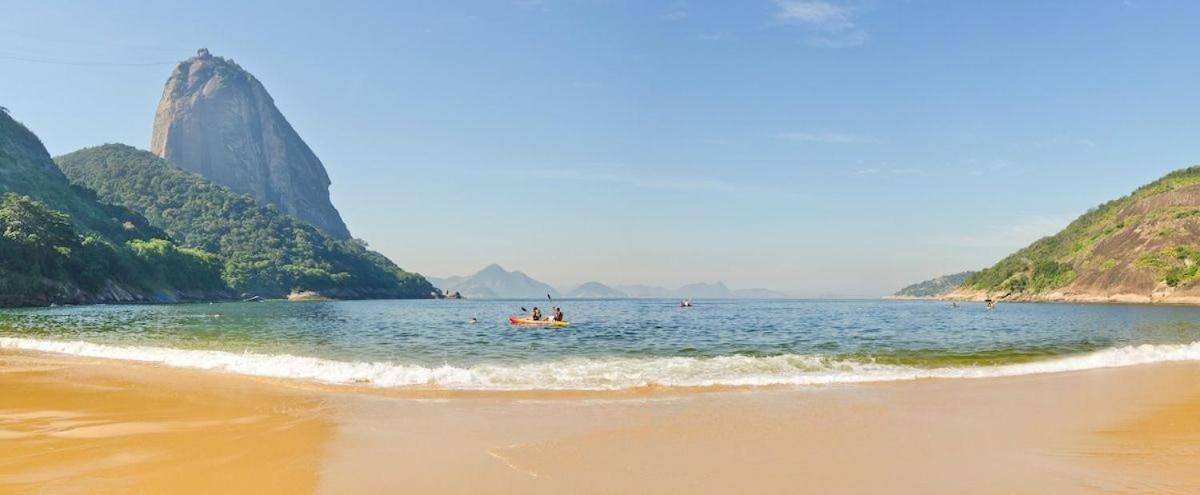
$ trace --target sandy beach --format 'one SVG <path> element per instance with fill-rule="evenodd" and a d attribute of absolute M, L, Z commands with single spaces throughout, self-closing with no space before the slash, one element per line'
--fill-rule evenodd
<path fill-rule="evenodd" d="M 0 353 L 0 478 L 0 493 L 306 493 L 314 491 L 326 449 L 335 430 L 322 397 L 238 377 L 104 361 L 44 355 Z"/>
<path fill-rule="evenodd" d="M 1180 363 L 1003 378 L 934 380 L 820 387 L 570 394 L 492 394 L 384 393 L 111 361 L 8 352 L 0 355 L 0 492 L 14 493 L 820 493 L 1196 493 L 1200 481 L 1200 364 Z"/>

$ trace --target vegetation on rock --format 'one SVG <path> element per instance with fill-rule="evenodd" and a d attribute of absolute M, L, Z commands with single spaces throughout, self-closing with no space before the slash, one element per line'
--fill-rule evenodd
<path fill-rule="evenodd" d="M 963 281 L 975 272 L 970 271 L 963 272 L 942 276 L 907 286 L 896 292 L 893 296 L 907 298 L 930 298 L 944 295 L 952 291 L 964 282 Z"/>
<path fill-rule="evenodd" d="M 374 297 L 428 298 L 434 288 L 420 275 L 403 271 L 381 254 L 368 250 L 363 241 L 334 239 L 314 227 L 285 215 L 272 205 L 262 206 L 247 194 L 237 194 L 194 173 L 181 169 L 149 152 L 117 143 L 80 150 L 57 158 L 58 164 L 72 181 L 96 191 L 100 198 L 140 213 L 154 226 L 162 229 L 185 246 L 215 254 L 222 266 L 221 276 L 225 283 L 239 291 L 271 296 L 282 296 L 292 292 L 313 291 L 341 298 Z"/>
<path fill-rule="evenodd" d="M 1200 167 L 1192 167 L 1173 172 L 1121 198 L 1107 202 L 1085 213 L 1057 234 L 1039 240 L 966 279 L 961 289 L 1014 296 L 1043 294 L 1060 290 L 1069 292 L 1142 293 L 1161 292 L 1163 288 L 1176 289 L 1189 288 L 1200 274 Z"/>
<path fill-rule="evenodd" d="M 16 305 L 87 302 L 150 300 L 158 293 L 185 291 L 220 291 L 225 289 L 218 266 L 210 254 L 198 250 L 177 248 L 163 231 L 150 226 L 146 219 L 123 208 L 99 203 L 92 191 L 71 184 L 54 164 L 39 139 L 5 112 L 0 112 L 0 287 L 0 305 Z"/>

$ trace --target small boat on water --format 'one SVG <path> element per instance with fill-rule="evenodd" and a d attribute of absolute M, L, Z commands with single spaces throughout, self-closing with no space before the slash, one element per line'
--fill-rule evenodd
<path fill-rule="evenodd" d="M 511 325 L 534 326 L 550 326 L 561 327 L 570 325 L 570 322 L 564 321 L 555 321 L 547 319 L 539 320 L 534 320 L 529 318 L 513 316 L 509 316 L 509 322 Z"/>

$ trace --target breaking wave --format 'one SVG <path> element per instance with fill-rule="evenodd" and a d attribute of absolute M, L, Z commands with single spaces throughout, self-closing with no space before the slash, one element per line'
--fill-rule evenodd
<path fill-rule="evenodd" d="M 14 349 L 160 364 L 175 367 L 211 370 L 265 377 L 311 380 L 327 384 L 360 385 L 384 388 L 409 388 L 463 390 L 614 390 L 648 386 L 679 387 L 809 385 L 896 381 L 935 378 L 986 378 L 1118 367 L 1163 362 L 1200 360 L 1200 341 L 1187 344 L 1134 345 L 1110 348 L 1084 354 L 1058 357 L 1031 362 L 990 366 L 928 368 L 833 359 L 824 356 L 791 354 L 763 357 L 734 355 L 713 357 L 575 358 L 520 364 L 480 364 L 464 367 L 446 365 L 434 367 L 390 362 L 353 362 L 283 354 L 239 353 L 220 351 L 175 349 L 164 347 L 106 345 L 79 341 L 60 341 L 0 336 L 0 349 Z"/>

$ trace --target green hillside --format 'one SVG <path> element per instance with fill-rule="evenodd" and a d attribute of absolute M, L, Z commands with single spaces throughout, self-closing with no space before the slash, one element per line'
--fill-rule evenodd
<path fill-rule="evenodd" d="M 12 118 L 7 111 L 0 111 L 0 306 L 37 305 L 54 303 L 123 302 L 146 300 L 175 300 L 188 296 L 181 292 L 192 291 L 191 297 L 207 297 L 198 293 L 224 290 L 213 256 L 199 250 L 176 247 L 164 232 L 150 226 L 146 219 L 123 208 L 99 203 L 92 191 L 71 184 L 55 165 L 37 136 Z"/>
<path fill-rule="evenodd" d="M 403 271 L 381 254 L 368 250 L 358 241 L 333 239 L 314 228 L 282 213 L 273 206 L 262 206 L 247 195 L 239 195 L 196 174 L 180 169 L 148 152 L 124 145 L 111 144 L 81 150 L 57 158 L 57 163 L 73 182 L 96 191 L 101 199 L 126 207 L 145 216 L 153 226 L 161 228 L 184 245 L 215 253 L 223 263 L 222 277 L 230 286 L 240 291 L 269 296 L 281 296 L 293 291 L 314 291 L 337 298 L 428 298 L 433 288 L 422 276 Z"/>
<path fill-rule="evenodd" d="M 1029 296 L 1054 292 L 1083 295 L 1126 294 L 1144 295 L 1152 299 L 1179 295 L 1199 288 L 1194 285 L 1200 276 L 1200 167 L 1192 167 L 1173 172 L 1138 189 L 1129 195 L 1103 204 L 1085 213 L 1057 234 L 1043 238 L 1007 257 L 996 264 L 967 278 L 959 290 L 993 293 L 1010 297 Z"/>
<path fill-rule="evenodd" d="M 957 273 L 942 276 L 907 286 L 896 292 L 893 296 L 904 298 L 927 298 L 938 297 L 951 292 L 960 285 L 971 275 L 976 272 L 970 271 L 965 271 Z"/>

